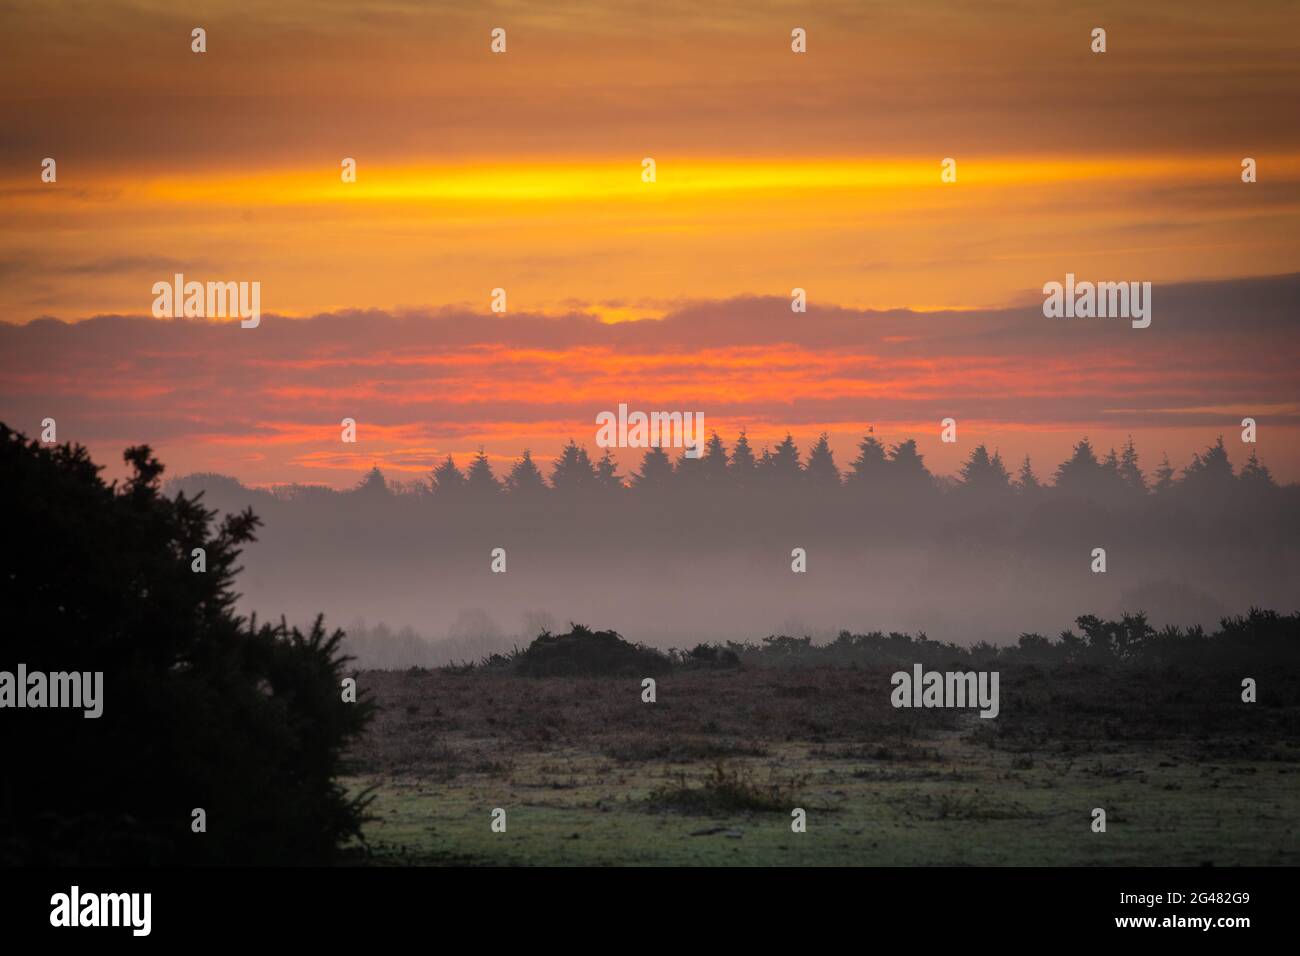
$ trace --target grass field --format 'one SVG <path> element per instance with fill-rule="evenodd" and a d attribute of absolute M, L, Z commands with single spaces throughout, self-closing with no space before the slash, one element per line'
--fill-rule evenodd
<path fill-rule="evenodd" d="M 986 721 L 971 711 L 894 709 L 889 705 L 890 667 L 749 667 L 678 671 L 659 677 L 656 703 L 642 703 L 640 681 L 620 678 L 531 678 L 489 671 L 363 672 L 360 683 L 383 708 L 352 756 L 357 772 L 344 781 L 352 791 L 374 788 L 363 861 L 374 864 L 1037 865 L 1279 865 L 1300 863 L 1300 684 L 1294 674 L 1270 675 L 1258 704 L 1241 703 L 1237 675 L 1199 676 L 1076 668 L 1003 670 L 1001 715 Z M 1107 832 L 1091 832 L 1093 807 L 1107 810 Z M 807 832 L 792 833 L 792 809 L 807 811 Z M 506 833 L 490 829 L 493 808 L 506 810 Z"/>

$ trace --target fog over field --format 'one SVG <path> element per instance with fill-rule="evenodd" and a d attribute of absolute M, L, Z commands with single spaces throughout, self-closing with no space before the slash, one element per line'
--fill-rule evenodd
<path fill-rule="evenodd" d="M 497 485 L 474 486 L 446 468 L 426 485 L 391 486 L 374 470 L 352 492 L 300 486 L 255 491 L 221 476 L 191 476 L 172 483 L 169 490 L 204 491 L 205 504 L 227 512 L 250 506 L 264 521 L 258 542 L 244 549 L 241 611 L 302 621 L 322 610 L 331 626 L 343 626 L 362 666 L 429 666 L 524 645 L 542 629 L 582 622 L 661 648 L 787 634 L 829 641 L 841 629 L 921 632 L 957 644 L 1014 642 L 1025 631 L 1055 636 L 1083 612 L 1107 616 L 1144 610 L 1154 625 L 1206 625 L 1256 606 L 1290 609 L 1296 602 L 1297 543 L 1294 538 L 1300 487 L 1276 485 L 1259 461 L 1232 464 L 1223 445 L 1211 445 L 1179 474 L 1148 477 L 1081 445 L 1052 488 L 1008 479 L 1000 461 L 978 450 L 956 478 L 933 478 L 905 447 L 888 449 L 870 439 L 844 481 L 819 475 L 816 451 L 803 467 L 793 442 L 743 481 L 718 454 L 694 462 L 655 451 L 629 481 L 601 481 L 582 448 L 568 448 L 550 485 L 528 467 Z M 806 551 L 806 573 L 792 571 L 794 548 Z M 495 548 L 505 549 L 506 573 L 492 572 Z M 1096 547 L 1105 549 L 1105 573 L 1094 572 Z"/>

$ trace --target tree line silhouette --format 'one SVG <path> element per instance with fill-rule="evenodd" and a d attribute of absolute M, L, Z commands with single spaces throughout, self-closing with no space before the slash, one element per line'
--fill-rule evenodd
<path fill-rule="evenodd" d="M 248 606 L 272 601 L 301 615 L 320 609 L 335 617 L 409 626 L 432 640 L 458 632 L 461 615 L 485 609 L 503 635 L 532 611 L 619 628 L 659 646 L 706 637 L 739 638 L 800 618 L 819 633 L 858 621 L 922 628 L 966 640 L 999 638 L 1010 626 L 1057 627 L 1059 616 L 1084 606 L 1106 613 L 1147 610 L 1158 623 L 1207 623 L 1253 605 L 1289 608 L 1300 551 L 1292 534 L 1300 515 L 1300 484 L 1278 485 L 1257 455 L 1246 453 L 1235 468 L 1223 439 L 1214 442 L 1177 470 L 1167 459 L 1149 472 L 1134 442 L 1108 453 L 1082 438 L 1059 465 L 1040 476 L 1031 461 L 1011 470 L 996 449 L 978 444 L 953 476 L 934 476 L 911 438 L 887 444 L 869 432 L 842 465 L 824 435 L 803 450 L 791 435 L 763 450 L 742 434 L 732 443 L 712 434 L 699 459 L 686 458 L 681 449 L 639 449 L 636 461 L 569 441 L 552 462 L 525 452 L 503 469 L 482 450 L 466 461 L 445 457 L 422 479 L 395 482 L 375 467 L 348 491 L 304 484 L 251 489 L 220 475 L 190 475 L 172 486 L 229 512 L 252 506 L 268 528 L 248 557 Z M 1093 548 L 1108 552 L 1106 574 L 1090 573 Z M 794 548 L 807 552 L 808 574 L 791 573 Z M 497 548 L 508 557 L 508 574 L 492 573 Z"/>
<path fill-rule="evenodd" d="M 756 455 L 743 430 L 730 449 L 715 431 L 698 459 L 679 453 L 675 459 L 662 447 L 649 448 L 633 473 L 620 476 L 618 463 L 608 448 L 598 459 L 570 438 L 546 476 L 527 450 L 499 478 L 482 447 L 463 471 L 450 454 L 432 470 L 425 483 L 391 489 L 380 468 L 372 468 L 355 489 L 363 492 L 410 491 L 450 503 L 508 497 L 524 501 L 547 495 L 559 498 L 591 498 L 632 493 L 773 492 L 791 495 L 855 493 L 914 500 L 941 493 L 991 501 L 1020 499 L 1031 504 L 1049 496 L 1089 499 L 1106 505 L 1140 502 L 1156 495 L 1215 500 L 1239 492 L 1249 495 L 1268 494 L 1279 486 L 1253 449 L 1239 472 L 1234 470 L 1221 436 L 1178 473 L 1166 455 L 1149 476 L 1142 468 L 1133 439 L 1100 457 L 1086 436 L 1073 447 L 1072 455 L 1056 468 L 1049 484 L 1040 478 L 1026 455 L 1013 478 L 999 452 L 982 443 L 973 449 L 955 477 L 935 476 L 926 466 L 913 438 L 888 446 L 869 432 L 857 446 L 857 456 L 843 469 L 837 464 L 826 433 L 822 433 L 804 457 L 790 433 L 772 449 L 765 447 Z"/>

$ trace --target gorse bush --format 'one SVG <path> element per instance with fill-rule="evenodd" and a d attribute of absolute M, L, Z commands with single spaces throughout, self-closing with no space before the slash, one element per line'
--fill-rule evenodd
<path fill-rule="evenodd" d="M 555 635 L 545 631 L 512 661 L 517 673 L 534 677 L 557 676 L 619 676 L 641 678 L 662 673 L 672 667 L 669 658 L 655 650 L 628 642 L 614 631 L 594 631 L 582 625 L 574 624 L 568 633 Z"/>
<path fill-rule="evenodd" d="M 83 447 L 45 448 L 0 424 L 0 479 L 10 527 L 0 548 L 0 602 L 5 622 L 0 671 L 103 672 L 103 716 L 89 720 L 77 709 L 7 709 L 0 713 L 7 767 L 0 779 L 0 861 L 11 864 L 156 863 L 303 863 L 328 861 L 346 840 L 359 835 L 365 801 L 347 796 L 337 781 L 345 747 L 364 728 L 373 708 L 368 699 L 344 703 L 341 686 L 348 659 L 338 651 L 342 632 L 328 633 L 319 617 L 307 631 L 243 619 L 233 612 L 239 546 L 252 541 L 259 521 L 249 510 L 214 523 L 215 514 L 181 493 L 170 499 L 159 493 L 160 464 L 146 447 L 130 448 L 123 455 L 133 474 L 122 483 L 106 484 Z M 192 810 L 206 813 L 206 832 L 192 832 Z M 206 571 L 192 570 L 193 550 L 205 551 Z"/>

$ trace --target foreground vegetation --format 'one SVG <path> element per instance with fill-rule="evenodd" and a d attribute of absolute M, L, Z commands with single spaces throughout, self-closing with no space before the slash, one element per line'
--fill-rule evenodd
<path fill-rule="evenodd" d="M 81 446 L 48 447 L 0 425 L 0 484 L 9 509 L 7 533 L 0 537 L 0 605 L 6 617 L 0 672 L 98 673 L 104 689 L 102 715 L 86 720 L 78 709 L 15 708 L 9 699 L 3 712 L 5 773 L 0 773 L 0 865 L 304 864 L 333 862 L 340 844 L 357 836 L 365 806 L 340 786 L 341 753 L 370 717 L 369 701 L 344 702 L 339 691 L 347 659 L 339 649 L 342 632 L 329 633 L 319 617 L 308 629 L 250 621 L 234 613 L 234 585 L 241 548 L 254 540 L 259 521 L 250 511 L 222 518 L 182 494 L 170 499 L 159 490 L 163 467 L 145 445 L 125 450 L 130 476 L 110 485 Z"/>

